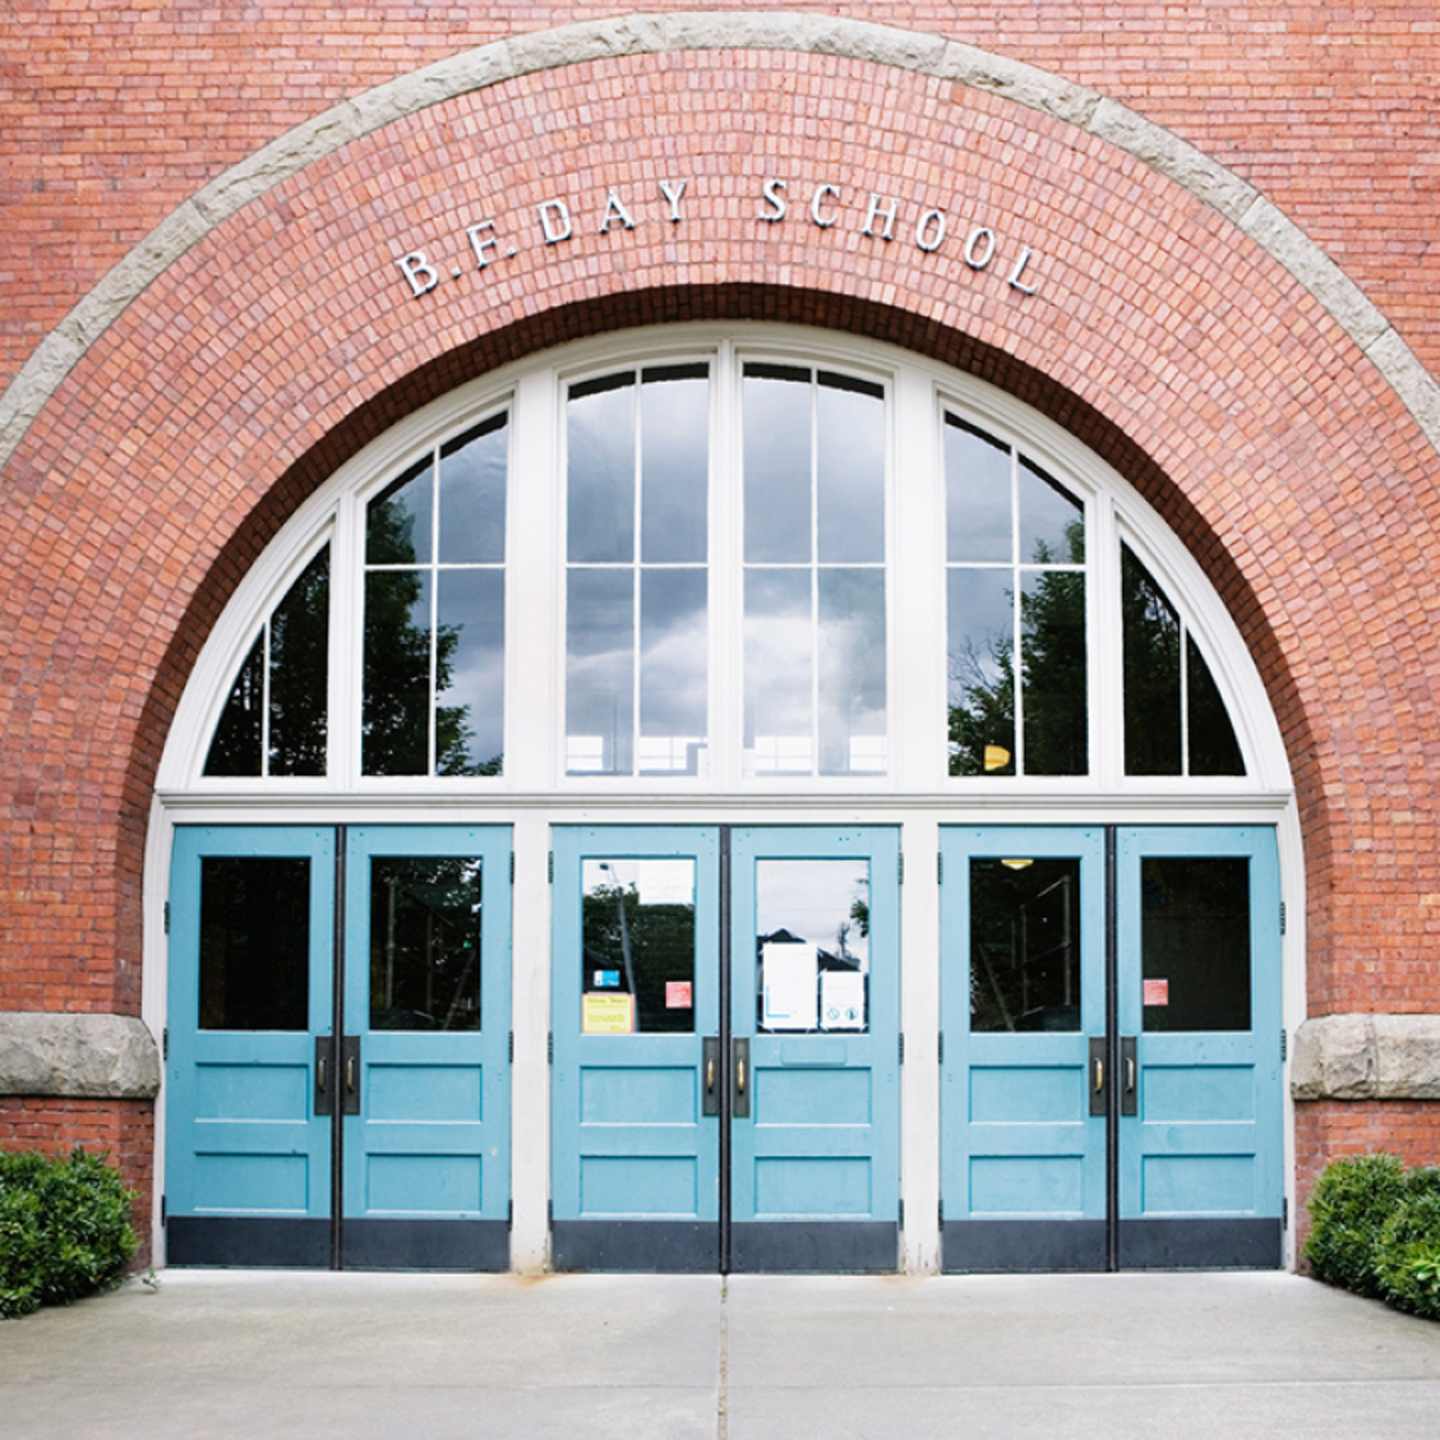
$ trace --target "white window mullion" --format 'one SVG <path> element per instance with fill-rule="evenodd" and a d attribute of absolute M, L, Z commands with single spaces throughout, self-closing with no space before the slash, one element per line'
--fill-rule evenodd
<path fill-rule="evenodd" d="M 271 619 L 268 615 L 262 627 L 262 680 L 260 706 L 261 710 L 261 764 L 260 773 L 262 777 L 269 777 L 271 660 Z"/>
<path fill-rule="evenodd" d="M 641 601 L 643 584 L 642 519 L 644 493 L 643 466 L 642 384 L 643 370 L 636 369 L 633 391 L 633 439 L 634 453 L 632 539 L 632 742 L 630 769 L 625 773 L 636 775 L 640 774 L 641 698 Z"/>
<path fill-rule="evenodd" d="M 1091 500 L 1087 520 L 1086 638 L 1088 658 L 1090 770 L 1105 789 L 1119 786 L 1124 774 L 1123 644 L 1120 598 L 1119 540 L 1113 507 L 1106 496 Z"/>
<path fill-rule="evenodd" d="M 1020 562 L 1019 455 L 1018 448 L 1012 443 L 1010 447 L 1012 546 L 1012 566 L 1013 614 L 1012 664 L 1014 708 L 1014 746 L 1015 776 L 1025 775 L 1024 756 L 1024 717 L 1021 606 L 1024 576 L 1020 568 Z"/>
<path fill-rule="evenodd" d="M 1181 775 L 1189 777 L 1189 725 L 1187 652 L 1188 648 L 1188 627 L 1182 614 L 1179 618 L 1179 679 Z"/>
<path fill-rule="evenodd" d="M 818 373 L 812 369 L 810 383 L 810 541 L 811 657 L 811 733 L 810 774 L 817 777 L 820 772 L 820 676 L 819 585 L 820 561 L 818 545 Z"/>
<path fill-rule="evenodd" d="M 739 377 L 740 361 L 731 342 L 722 341 L 712 365 L 710 468 L 708 492 L 709 574 L 707 586 L 709 653 L 709 725 L 710 779 L 719 789 L 738 789 L 743 768 L 745 683 L 743 660 L 744 624 L 742 422 Z"/>

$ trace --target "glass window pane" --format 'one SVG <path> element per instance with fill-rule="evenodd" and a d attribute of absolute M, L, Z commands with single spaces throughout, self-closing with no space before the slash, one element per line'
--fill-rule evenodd
<path fill-rule="evenodd" d="M 1014 585 L 1012 569 L 955 569 L 948 571 L 949 774 L 954 775 L 1015 775 L 1014 630 Z"/>
<path fill-rule="evenodd" d="M 327 756 L 329 613 L 329 545 L 316 555 L 273 612 L 270 622 L 269 771 L 271 775 L 318 776 L 325 775 Z"/>
<path fill-rule="evenodd" d="M 300 1031 L 308 1029 L 310 914 L 310 860 L 306 857 L 206 857 L 201 860 L 199 972 L 200 1030 L 257 1030 Z"/>
<path fill-rule="evenodd" d="M 818 461 L 817 492 L 819 559 L 822 563 L 882 562 L 884 558 L 884 479 L 885 417 L 884 392 L 881 386 L 821 371 L 816 392 Z"/>
<path fill-rule="evenodd" d="M 366 561 L 370 564 L 424 564 L 432 561 L 432 461 L 428 454 L 409 468 L 368 505 L 366 521 Z"/>
<path fill-rule="evenodd" d="M 1245 1031 L 1251 1026 L 1251 973 L 1249 863 L 1245 857 L 1142 858 L 1141 869 L 1142 1014 L 1144 1031 Z"/>
<path fill-rule="evenodd" d="M 374 857 L 370 865 L 370 1029 L 379 1030 L 473 1031 L 481 1029 L 481 931 L 482 863 L 478 858 L 444 857 Z"/>
<path fill-rule="evenodd" d="M 749 774 L 813 773 L 812 714 L 812 647 L 811 570 L 751 570 L 745 574 L 745 747 Z"/>
<path fill-rule="evenodd" d="M 820 774 L 884 774 L 887 768 L 886 655 L 884 572 L 877 569 L 820 569 L 819 573 L 819 714 Z"/>
<path fill-rule="evenodd" d="M 506 484 L 508 461 L 508 421 L 504 414 L 493 417 L 441 446 L 438 559 L 443 562 L 503 563 L 505 556 Z"/>
<path fill-rule="evenodd" d="M 633 616 L 634 570 L 570 569 L 567 579 L 567 697 L 566 704 L 567 772 L 571 774 L 632 774 L 634 629 Z"/>
<path fill-rule="evenodd" d="M 372 571 L 365 576 L 364 656 L 362 728 L 362 768 L 365 775 L 424 775 L 429 770 L 430 677 L 430 571 Z"/>
<path fill-rule="evenodd" d="M 656 367 L 643 372 L 641 393 L 642 465 L 642 559 L 648 563 L 705 563 L 707 555 L 708 455 L 709 383 L 706 365 Z"/>
<path fill-rule="evenodd" d="M 1019 461 L 1020 563 L 1082 563 L 1085 558 L 1084 506 L 1080 500 L 1043 470 L 1022 456 Z"/>
<path fill-rule="evenodd" d="M 639 773 L 699 775 L 707 734 L 707 575 L 703 569 L 642 570 L 641 588 Z"/>
<path fill-rule="evenodd" d="M 1240 776 L 1246 773 L 1235 732 L 1209 667 L 1192 638 L 1187 635 L 1186 651 L 1188 702 L 1189 773 L 1193 776 Z"/>
<path fill-rule="evenodd" d="M 694 1030 L 696 928 L 695 923 L 695 861 L 687 859 L 633 859 L 612 857 L 584 860 L 582 870 L 581 1030 L 583 1034 L 689 1032 Z"/>
<path fill-rule="evenodd" d="M 503 772 L 504 630 L 504 571 L 487 570 L 441 570 L 438 574 L 436 641 L 436 773 L 443 775 L 492 776 Z"/>
<path fill-rule="evenodd" d="M 761 1031 L 790 1033 L 832 1031 L 861 1033 L 869 1031 L 868 997 L 870 912 L 869 861 L 848 859 L 762 859 L 756 862 L 756 992 L 757 1026 Z"/>
<path fill-rule="evenodd" d="M 811 529 L 811 372 L 801 368 L 774 365 L 746 364 L 743 378 L 745 559 L 751 563 L 806 562 L 812 560 Z"/>
<path fill-rule="evenodd" d="M 264 625 L 240 668 L 215 730 L 205 763 L 204 775 L 218 777 L 258 777 L 261 773 L 263 683 L 264 665 Z"/>
<path fill-rule="evenodd" d="M 1078 571 L 1022 572 L 1021 625 L 1025 773 L 1033 775 L 1084 775 L 1088 770 L 1087 669 L 1085 618 L 1085 574 Z"/>
<path fill-rule="evenodd" d="M 970 860 L 970 996 L 971 1030 L 977 1032 L 1077 1032 L 1081 1027 L 1081 969 L 1080 860 L 1048 859 L 1022 856 Z"/>
<path fill-rule="evenodd" d="M 631 562 L 634 557 L 635 457 L 635 375 L 624 374 L 578 384 L 570 388 L 567 410 L 568 436 L 568 559 L 573 562 Z"/>
<path fill-rule="evenodd" d="M 1125 769 L 1128 775 L 1177 775 L 1181 773 L 1180 686 L 1180 624 L 1177 612 L 1129 547 L 1122 544 L 1122 596 Z"/>
<path fill-rule="evenodd" d="M 952 561 L 1010 562 L 1013 558 L 1011 452 L 1007 445 L 947 413 L 944 434 L 947 505 L 948 558 Z"/>

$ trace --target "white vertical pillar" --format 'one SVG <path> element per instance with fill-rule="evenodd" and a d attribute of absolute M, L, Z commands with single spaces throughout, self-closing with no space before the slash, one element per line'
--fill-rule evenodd
<path fill-rule="evenodd" d="M 901 902 L 902 984 L 901 1011 L 906 1057 L 902 1068 L 901 1165 L 905 1218 L 902 1265 L 906 1273 L 925 1274 L 939 1270 L 940 1244 L 938 1215 L 939 1195 L 940 1074 L 937 1043 L 940 1008 L 940 910 L 936 860 L 939 844 L 939 821 L 930 815 L 906 818 L 902 828 L 902 845 L 907 864 Z"/>
<path fill-rule="evenodd" d="M 528 815 L 517 819 L 514 826 L 515 882 L 512 895 L 514 1060 L 512 1064 L 512 1269 L 535 1272 L 548 1264 L 549 1138 L 549 1103 L 550 921 L 551 901 L 548 867 L 551 828 L 544 819 Z"/>

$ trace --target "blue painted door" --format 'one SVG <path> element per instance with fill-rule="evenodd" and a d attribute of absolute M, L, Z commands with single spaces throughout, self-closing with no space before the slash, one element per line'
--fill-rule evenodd
<path fill-rule="evenodd" d="M 347 829 L 343 1074 L 343 1264 L 360 1268 L 508 1269 L 508 1215 L 510 1195 L 510 1091 L 508 1051 L 511 1018 L 510 833 L 508 827 L 380 826 Z"/>
<path fill-rule="evenodd" d="M 707 827 L 558 827 L 554 830 L 552 1017 L 552 1240 L 554 1265 L 561 1270 L 715 1270 L 719 1262 L 719 1148 L 722 1057 L 719 1052 L 718 831 Z"/>
<path fill-rule="evenodd" d="M 1121 829 L 1118 838 L 1118 1014 L 1121 1050 L 1119 1142 L 1119 1263 L 1124 1266 L 1279 1265 L 1281 1256 L 1282 1198 L 1282 1027 L 1279 882 L 1275 833 L 1267 827 L 1152 827 Z"/>
<path fill-rule="evenodd" d="M 947 1271 L 1104 1269 L 1107 1255 L 1105 1061 L 1099 1053 L 1106 1036 L 1103 832 L 1097 828 L 990 827 L 969 829 L 943 827 L 942 833 L 942 1149 L 943 1261 Z"/>
<path fill-rule="evenodd" d="M 894 828 L 737 827 L 730 836 L 730 1101 L 731 1131 L 729 1265 L 732 1270 L 894 1271 L 898 1258 L 899 1172 L 899 840 Z"/>
<path fill-rule="evenodd" d="M 334 832 L 330 827 L 180 827 L 175 832 L 170 891 L 166 1162 L 167 1249 L 171 1263 L 327 1265 L 330 1257 L 332 1186 L 329 1120 L 320 1114 L 336 1078 L 316 1065 L 333 1032 Z"/>

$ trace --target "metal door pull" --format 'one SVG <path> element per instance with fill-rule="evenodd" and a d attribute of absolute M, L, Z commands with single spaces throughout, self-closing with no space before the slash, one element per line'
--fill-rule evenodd
<path fill-rule="evenodd" d="M 1094 1089 L 1097 1094 L 1103 1091 L 1104 1083 L 1104 1061 L 1097 1058 L 1094 1063 L 1095 1064 L 1094 1075 Z"/>

